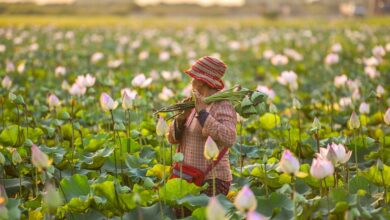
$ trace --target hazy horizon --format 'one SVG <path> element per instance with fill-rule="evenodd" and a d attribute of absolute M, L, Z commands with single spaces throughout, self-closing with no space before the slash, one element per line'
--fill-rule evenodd
<path fill-rule="evenodd" d="M 189 4 L 197 4 L 205 6 L 217 5 L 230 6 L 239 6 L 244 4 L 246 0 L 135 0 L 136 3 L 143 6 L 146 5 L 155 5 L 160 3 L 173 4 L 182 4 L 180 3 Z M 49 4 L 70 4 L 76 1 L 77 0 L 0 0 L 0 2 L 5 3 L 27 2 L 30 2 L 42 5 Z"/>

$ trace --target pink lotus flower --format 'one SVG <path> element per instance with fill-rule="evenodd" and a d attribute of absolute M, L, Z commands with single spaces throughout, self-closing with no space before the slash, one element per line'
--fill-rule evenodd
<path fill-rule="evenodd" d="M 378 85 L 376 89 L 376 94 L 378 97 L 382 97 L 384 95 L 385 91 L 382 85 Z"/>
<path fill-rule="evenodd" d="M 334 53 L 331 53 L 327 55 L 325 59 L 325 64 L 330 65 L 335 64 L 339 62 L 339 55 Z"/>
<path fill-rule="evenodd" d="M 335 87 L 340 87 L 345 85 L 348 80 L 348 77 L 347 76 L 343 74 L 344 75 L 336 76 L 334 79 L 334 83 Z"/>
<path fill-rule="evenodd" d="M 368 103 L 364 102 L 362 102 L 359 107 L 359 110 L 360 114 L 369 114 L 370 110 L 370 105 Z"/>
<path fill-rule="evenodd" d="M 264 216 L 260 214 L 255 211 L 250 211 L 252 212 L 248 212 L 246 216 L 246 220 L 268 220 L 269 218 Z"/>
<path fill-rule="evenodd" d="M 144 74 L 140 74 L 136 75 L 133 79 L 132 82 L 131 82 L 134 87 L 146 88 L 147 87 L 151 84 L 152 80 L 152 78 L 146 78 Z"/>
<path fill-rule="evenodd" d="M 255 196 L 251 190 L 248 185 L 245 185 L 238 193 L 234 201 L 234 204 L 237 209 L 243 212 L 253 211 L 256 209 L 257 205 L 257 201 Z"/>
<path fill-rule="evenodd" d="M 133 105 L 133 100 L 135 97 L 134 93 L 129 92 L 128 90 L 124 90 L 124 92 L 122 94 L 122 108 L 125 110 L 131 109 Z"/>
<path fill-rule="evenodd" d="M 283 71 L 279 77 L 277 79 L 280 84 L 284 85 L 288 85 L 291 90 L 296 90 L 298 87 L 297 78 L 297 74 L 293 71 Z"/>
<path fill-rule="evenodd" d="M 300 165 L 298 159 L 292 155 L 292 154 L 289 150 L 285 149 L 282 155 L 282 157 L 277 168 L 275 169 L 279 172 L 283 172 L 289 174 L 295 174 L 299 172 Z"/>
<path fill-rule="evenodd" d="M 40 170 L 48 168 L 51 164 L 52 162 L 53 161 L 49 160 L 48 156 L 44 153 L 34 144 L 33 144 L 31 149 L 32 151 L 32 155 L 31 160 L 33 165 Z"/>
<path fill-rule="evenodd" d="M 218 146 L 217 145 L 214 141 L 209 135 L 205 143 L 204 150 L 204 157 L 208 160 L 216 160 L 218 156 L 219 152 Z"/>
<path fill-rule="evenodd" d="M 51 110 L 56 108 L 60 106 L 60 102 L 58 98 L 55 94 L 51 94 L 48 98 L 47 100 L 49 107 Z"/>
<path fill-rule="evenodd" d="M 333 175 L 334 171 L 334 167 L 331 161 L 327 160 L 328 159 L 321 157 L 323 156 L 318 156 L 318 158 L 314 158 L 310 169 L 310 174 L 317 179 L 322 179 L 328 176 L 329 176 Z"/>
<path fill-rule="evenodd" d="M 271 63 L 275 66 L 286 65 L 288 62 L 288 57 L 280 54 L 278 54 L 274 55 L 271 59 Z"/>
<path fill-rule="evenodd" d="M 160 116 L 156 126 L 156 131 L 157 135 L 161 137 L 165 136 L 165 134 L 166 134 L 168 130 L 168 126 L 163 117 L 161 116 Z"/>
<path fill-rule="evenodd" d="M 58 76 L 56 77 L 60 76 L 64 76 L 66 73 L 66 68 L 62 66 L 57 66 L 55 69 L 55 76 Z"/>
<path fill-rule="evenodd" d="M 82 87 L 84 86 L 77 84 L 79 83 L 74 83 L 69 89 L 69 93 L 74 96 L 78 96 L 79 97 L 85 94 L 86 92 L 86 87 Z"/>
<path fill-rule="evenodd" d="M 100 97 L 100 103 L 103 110 L 104 111 L 110 111 L 114 110 L 118 106 L 118 102 L 113 100 L 107 93 L 102 93 Z"/>
<path fill-rule="evenodd" d="M 12 80 L 7 76 L 5 76 L 2 81 L 2 87 L 8 90 L 12 87 Z"/>
<path fill-rule="evenodd" d="M 216 197 L 213 197 L 209 199 L 209 200 L 206 212 L 206 216 L 207 220 L 227 220 L 227 217 L 225 216 L 226 212 L 225 210 L 219 202 Z"/>
<path fill-rule="evenodd" d="M 327 145 L 327 148 L 320 148 L 320 154 L 317 155 L 323 158 L 329 160 L 335 165 L 338 163 L 344 164 L 345 163 L 349 160 L 352 154 L 352 151 L 347 151 L 344 145 L 340 144 L 332 143 Z"/>

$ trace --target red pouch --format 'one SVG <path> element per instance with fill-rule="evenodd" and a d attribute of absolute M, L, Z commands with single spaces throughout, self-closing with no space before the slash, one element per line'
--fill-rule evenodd
<path fill-rule="evenodd" d="M 174 163 L 173 166 L 172 173 L 170 177 L 170 179 L 176 178 L 180 178 L 180 167 L 181 165 L 182 169 L 181 178 L 186 180 L 186 181 L 190 183 L 194 183 L 195 185 L 200 186 L 202 185 L 205 177 L 204 173 L 199 169 L 196 168 L 192 166 L 180 164 L 181 163 Z"/>

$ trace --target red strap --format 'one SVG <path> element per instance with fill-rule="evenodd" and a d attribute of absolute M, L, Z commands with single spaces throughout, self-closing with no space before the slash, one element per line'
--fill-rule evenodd
<path fill-rule="evenodd" d="M 209 165 L 206 170 L 204 174 L 206 177 L 207 175 L 212 169 L 214 167 L 217 165 L 226 153 L 228 150 L 227 146 L 226 148 L 225 146 L 222 150 L 222 151 L 219 152 L 217 159 L 212 162 L 213 163 Z"/>

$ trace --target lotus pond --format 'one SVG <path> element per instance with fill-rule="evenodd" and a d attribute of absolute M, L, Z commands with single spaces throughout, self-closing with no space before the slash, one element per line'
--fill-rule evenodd
<path fill-rule="evenodd" d="M 390 21 L 386 18 L 367 21 L 340 21 L 330 24 L 324 21 L 317 23 L 296 20 L 292 23 L 279 21 L 275 27 L 272 22 L 237 21 L 202 19 L 192 23 L 176 21 L 171 25 L 167 20 L 132 26 L 136 21 L 114 25 L 121 18 L 112 18 L 109 24 L 89 23 L 83 26 L 83 18 L 73 19 L 71 24 L 43 22 L 22 24 L 22 19 L 7 23 L 11 19 L 2 17 L 0 31 L 0 219 L 176 219 L 171 208 L 183 206 L 193 211 L 190 219 L 389 219 L 390 187 Z M 175 103 L 190 95 L 189 78 L 181 72 L 203 55 L 219 57 L 229 66 L 224 79 L 227 89 L 238 84 L 268 94 L 267 111 L 238 119 L 236 144 L 230 149 L 230 159 L 233 181 L 228 196 L 219 195 L 211 199 L 200 192 L 205 188 L 176 179 L 168 180 L 172 162 L 183 160 L 182 155 L 175 154 L 176 146 L 168 143 L 165 137 L 156 135 L 157 116 L 153 114 L 156 110 Z M 168 120 L 174 113 L 162 113 L 162 117 Z"/>

